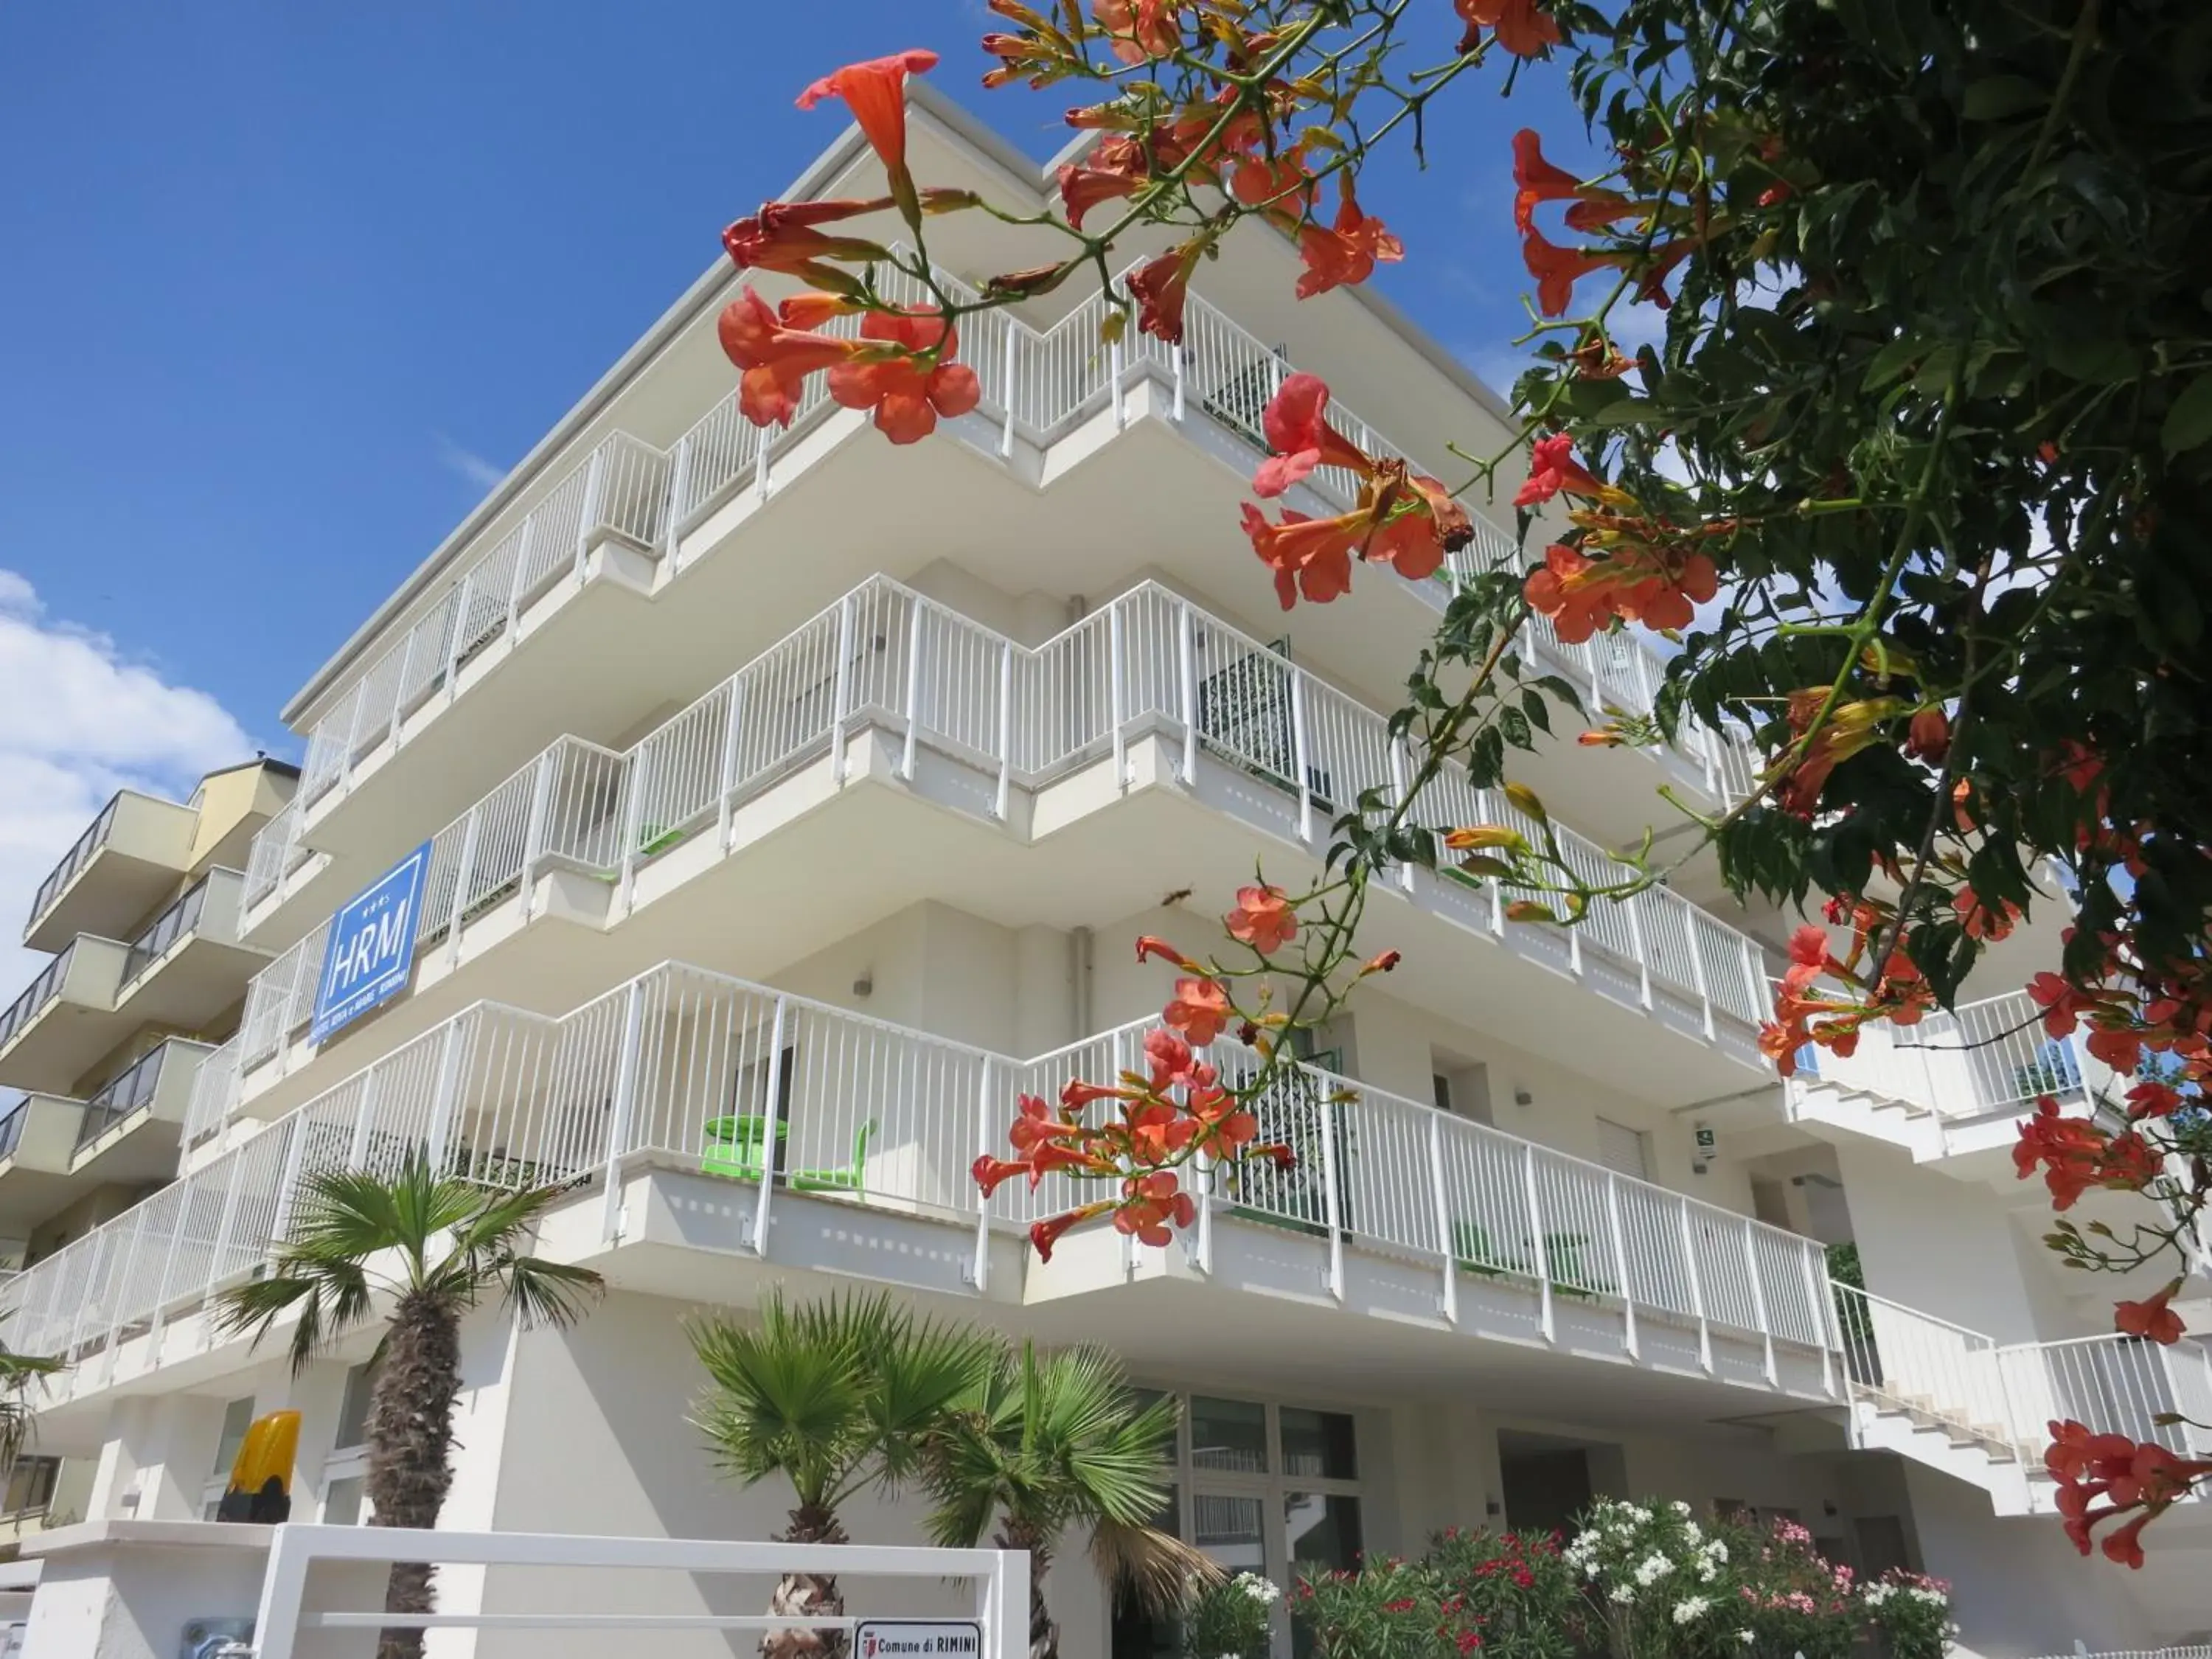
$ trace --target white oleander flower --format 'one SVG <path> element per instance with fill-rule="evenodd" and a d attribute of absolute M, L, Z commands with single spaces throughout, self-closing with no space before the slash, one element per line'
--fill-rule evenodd
<path fill-rule="evenodd" d="M 1863 1595 L 1863 1602 L 1869 1607 L 1879 1607 L 1886 1603 L 1891 1597 L 1894 1587 L 1888 1583 L 1878 1583 L 1867 1588 Z"/>
<path fill-rule="evenodd" d="M 1704 1547 L 1704 1553 L 1710 1560 L 1717 1565 L 1724 1565 L 1730 1559 L 1726 1544 L 1723 1540 L 1716 1538 L 1708 1541 Z"/>
<path fill-rule="evenodd" d="M 1709 1583 L 1715 1582 L 1718 1576 L 1718 1566 L 1708 1558 L 1699 1561 L 1696 1569 L 1697 1576 L 1701 1583 Z"/>
<path fill-rule="evenodd" d="M 1673 1621 L 1679 1626 L 1690 1624 L 1704 1615 L 1712 1605 L 1709 1598 L 1692 1595 L 1676 1604 L 1673 1611 Z"/>
<path fill-rule="evenodd" d="M 1239 1574 L 1237 1583 L 1247 1595 L 1263 1605 L 1271 1605 L 1279 1598 L 1280 1591 L 1272 1582 L 1259 1575 L 1249 1573 Z"/>
<path fill-rule="evenodd" d="M 1692 1506 L 1685 1501 L 1675 1500 L 1670 1506 L 1675 1514 L 1683 1517 L 1689 1517 L 1692 1513 Z"/>
<path fill-rule="evenodd" d="M 1634 1576 L 1639 1585 L 1648 1588 L 1672 1571 L 1672 1564 L 1662 1556 L 1654 1553 L 1639 1564 L 1635 1570 Z"/>
<path fill-rule="evenodd" d="M 1615 1585 L 1610 1594 L 1610 1600 L 1616 1603 L 1625 1604 L 1633 1601 L 1635 1593 L 1632 1588 L 1626 1584 Z"/>
<path fill-rule="evenodd" d="M 1948 1606 L 1948 1597 L 1944 1593 L 1921 1587 L 1910 1587 L 1906 1592 L 1913 1598 L 1931 1605 Z"/>
<path fill-rule="evenodd" d="M 1748 1644 L 1753 1642 L 1755 1638 L 1753 1632 L 1748 1629 L 1741 1629 L 1737 1633 L 1737 1638 L 1740 1642 Z"/>

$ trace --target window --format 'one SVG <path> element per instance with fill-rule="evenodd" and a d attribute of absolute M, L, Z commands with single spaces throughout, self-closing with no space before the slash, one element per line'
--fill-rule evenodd
<path fill-rule="evenodd" d="M 225 1408 L 218 1445 L 210 1480 L 226 1485 L 253 1420 L 255 1401 L 252 1395 L 228 1401 Z"/>
<path fill-rule="evenodd" d="M 1202 1395 L 1185 1401 L 1186 1443 L 1179 1458 L 1176 1485 L 1181 1511 L 1162 1523 L 1230 1571 L 1257 1572 L 1287 1588 L 1301 1563 L 1349 1567 L 1364 1547 L 1356 1419 L 1349 1413 Z M 1111 1659 L 1156 1659 L 1176 1651 L 1177 1638 L 1170 1622 L 1149 1619 L 1130 1604 L 1117 1601 L 1113 1615 Z M 1277 1652 L 1292 1659 L 1306 1652 L 1306 1638 L 1285 1620 L 1278 1627 Z"/>
<path fill-rule="evenodd" d="M 357 1474 L 331 1481 L 325 1492 L 321 1519 L 323 1523 L 331 1525 L 359 1525 L 364 1522 L 364 1479 Z"/>
<path fill-rule="evenodd" d="M 1598 1162 L 1617 1174 L 1646 1181 L 1650 1179 L 1647 1152 L 1647 1137 L 1641 1132 L 1603 1117 L 1596 1119 Z"/>
<path fill-rule="evenodd" d="M 1268 1469 L 1265 1407 L 1257 1403 L 1194 1396 L 1189 1403 L 1188 1414 L 1191 1432 L 1192 1462 L 1194 1468 L 1265 1474 Z"/>
<path fill-rule="evenodd" d="M 10 1515 L 45 1510 L 51 1502 L 62 1460 L 51 1456 L 26 1456 L 17 1460 L 7 1480 L 4 1498 L 0 1498 L 0 1511 Z"/>
<path fill-rule="evenodd" d="M 1293 1476 L 1350 1480 L 1357 1480 L 1354 1420 L 1349 1414 L 1284 1406 L 1279 1414 L 1284 1472 Z"/>
<path fill-rule="evenodd" d="M 374 1382 L 374 1371 L 367 1363 L 352 1366 L 346 1371 L 338 1418 L 333 1440 L 334 1453 L 362 1446 L 367 1440 L 367 1422 Z"/>

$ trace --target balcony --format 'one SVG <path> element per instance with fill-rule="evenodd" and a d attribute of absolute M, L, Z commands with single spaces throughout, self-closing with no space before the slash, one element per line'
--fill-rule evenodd
<path fill-rule="evenodd" d="M 134 1023 L 200 1030 L 236 1003 L 247 975 L 267 959 L 265 952 L 238 943 L 240 902 L 245 877 L 235 870 L 216 869 L 185 891 L 131 941 L 126 954 L 116 1000 L 117 1012 Z"/>
<path fill-rule="evenodd" d="M 1931 1013 L 1912 1028 L 1869 1024 L 1850 1057 L 1816 1048 L 1800 1053 L 1798 1074 L 1786 1085 L 1786 1109 L 1790 1118 L 1826 1138 L 1842 1132 L 1884 1139 L 1961 1178 L 1990 1177 L 2009 1189 L 2018 1118 L 2047 1094 L 2073 1115 L 2092 1113 L 2114 1079 L 2111 1071 L 2086 1053 L 2079 1036 L 2053 1040 L 2042 1029 L 2040 1009 L 2025 992 L 2014 992 Z"/>
<path fill-rule="evenodd" d="M 482 1003 L 422 1034 L 0 1288 L 11 1342 L 40 1352 L 117 1356 L 118 1364 L 77 1370 L 61 1392 L 86 1392 L 160 1361 L 155 1332 L 187 1318 L 213 1291 L 258 1272 L 289 1228 L 301 1182 L 331 1167 L 387 1170 L 420 1152 L 438 1167 L 497 1186 L 581 1179 L 597 1184 L 549 1224 L 541 1248 L 579 1260 L 635 1246 L 634 1283 L 654 1283 L 709 1261 L 725 1295 L 739 1260 L 857 1273 L 955 1295 L 1019 1302 L 1051 1317 L 1152 1316 L 1165 1303 L 1203 1322 L 1231 1286 L 1310 1334 L 1316 1306 L 1359 1316 L 1376 1343 L 1410 1329 L 1446 1361 L 1482 1339 L 1585 1379 L 1649 1374 L 1716 1409 L 1741 1391 L 1838 1404 L 1844 1396 L 1819 1244 L 1340 1076 L 1301 1067 L 1283 1074 L 1261 1103 L 1262 1133 L 1298 1149 L 1298 1166 L 1217 1181 L 1186 1240 L 1155 1251 L 1103 1230 L 1068 1239 L 1048 1265 L 1024 1254 L 1027 1225 L 1091 1194 L 1063 1176 L 981 1198 L 967 1170 L 979 1152 L 999 1149 L 1013 1100 L 1139 1064 L 1143 1022 L 1024 1061 L 715 974 L 667 963 L 557 1019 Z M 1210 1053 L 1228 1075 L 1249 1075 L 1256 1057 L 1224 1038 Z"/>
<path fill-rule="evenodd" d="M 78 1078 L 121 1039 L 112 1015 L 131 945 L 116 940 L 82 934 L 69 943 L 0 1015 L 0 1083 L 30 1092 L 64 1095 Z"/>
<path fill-rule="evenodd" d="M 113 935 L 130 927 L 173 886 L 189 865 L 198 814 L 190 807 L 126 790 L 113 796 L 38 888 L 26 925 L 24 941 L 32 949 L 58 952 L 78 934 Z"/>
<path fill-rule="evenodd" d="M 165 1039 L 88 1099 L 78 1100 L 41 1092 L 27 1095 L 0 1119 L 0 1236 L 20 1237 L 93 1188 L 110 1182 L 140 1183 L 167 1178 L 177 1167 L 177 1135 L 173 1127 L 183 1120 L 207 1046 L 179 1038 Z"/>
<path fill-rule="evenodd" d="M 179 1132 L 187 1115 L 199 1068 L 215 1049 L 209 1044 L 173 1037 L 166 1039 L 84 1102 L 71 1155 L 71 1172 L 96 1182 L 140 1182 L 167 1178 L 176 1170 Z"/>
<path fill-rule="evenodd" d="M 2000 1345 L 1981 1334 L 1849 1286 L 1832 1290 L 1853 1407 L 1854 1443 L 1909 1456 L 1988 1489 L 1998 1514 L 2052 1513 L 2056 1489 L 2040 1466 L 2052 1421 L 2071 1419 L 2137 1441 L 2157 1443 L 2182 1458 L 2212 1455 L 2212 1352 L 2193 1340 L 2162 1346 L 2112 1334 L 2039 1343 Z"/>
<path fill-rule="evenodd" d="M 870 781 L 996 830 L 930 868 L 936 896 L 988 913 L 1006 888 L 1005 836 L 1066 862 L 1063 885 L 1086 884 L 1096 904 L 1126 886 L 1126 913 L 1157 900 L 1157 870 L 1087 860 L 1077 841 L 1085 834 L 1194 855 L 1199 839 L 1186 824 L 1131 817 L 1135 796 L 1164 794 L 1200 817 L 1226 882 L 1249 878 L 1255 830 L 1312 858 L 1328 847 L 1332 823 L 1367 789 L 1401 793 L 1418 769 L 1418 753 L 1388 731 L 1388 719 L 1163 587 L 1141 584 L 1040 647 L 1026 647 L 887 579 L 874 580 L 823 612 L 624 752 L 563 738 L 437 833 L 426 881 L 416 994 L 463 958 L 463 934 L 508 937 L 532 915 L 551 913 L 605 931 L 744 854 L 743 842 L 791 822 L 799 805 Z M 1495 884 L 1402 869 L 1382 889 L 1444 930 L 1437 997 L 1460 1001 L 1479 983 L 1522 1018 L 1557 1018 L 1556 975 L 1579 982 L 1612 1010 L 1619 1042 L 1638 1043 L 1655 1024 L 1689 1041 L 1676 1052 L 1682 1088 L 1715 1095 L 1743 1091 L 1764 1006 L 1761 954 L 1753 940 L 1668 889 L 1656 888 L 1566 931 L 1509 921 Z M 249 989 L 238 1043 L 247 1098 L 305 1061 L 289 1045 L 311 1013 L 328 923 L 264 967 Z M 1537 833 L 1498 791 L 1478 789 L 1449 764 L 1423 790 L 1413 821 L 1433 826 L 1504 822 Z M 527 1000 L 586 994 L 599 965 L 585 951 L 540 952 Z M 732 915 L 694 887 L 683 903 L 654 911 L 657 930 Z M 1564 830 L 1565 853 L 1594 881 L 1626 873 L 1595 843 Z M 329 914 L 343 894 L 326 872 L 301 887 L 302 906 Z M 1503 944 L 1521 963 L 1470 958 L 1469 935 Z M 781 948 L 764 919 L 748 910 L 755 947 Z M 562 883 L 557 902 L 535 890 L 549 874 Z M 668 949 L 704 946 L 657 931 Z M 828 915 L 817 905 L 805 918 L 818 933 Z M 1649 1066 L 1621 1048 L 1629 1077 Z"/>
<path fill-rule="evenodd" d="M 691 572 L 722 566 L 723 576 L 687 582 L 685 606 L 561 624 L 579 655 L 626 666 L 616 678 L 574 674 L 553 648 L 521 653 L 496 702 L 426 745 L 442 714 L 592 584 L 560 580 L 581 562 L 529 579 L 513 533 L 479 561 L 316 722 L 296 820 L 266 829 L 252 860 L 249 927 L 276 945 L 296 939 L 313 912 L 283 915 L 285 875 L 314 853 L 332 855 L 346 880 L 361 879 L 399 851 L 419 812 L 457 810 L 449 793 L 462 755 L 520 757 L 562 729 L 599 735 L 628 728 L 676 683 L 694 687 L 763 611 L 762 570 L 748 561 L 743 595 L 726 605 L 733 562 L 710 557 L 750 514 L 810 468 L 824 474 L 801 536 L 827 511 L 853 521 L 902 502 L 911 519 L 975 511 L 975 457 L 1017 488 L 982 518 L 977 568 L 1020 592 L 1041 586 L 1081 591 L 1100 574 L 1103 528 L 1082 493 L 1104 488 L 1085 458 L 1127 431 L 1173 431 L 1176 483 L 1158 478 L 1157 438 L 1115 450 L 1182 510 L 1157 532 L 1161 546 L 1190 543 L 1192 524 L 1234 523 L 1234 510 L 1193 490 L 1230 494 L 1254 462 L 1260 409 L 1288 365 L 1204 301 L 1193 301 L 1184 348 L 1096 346 L 1097 301 L 1043 332 L 1004 313 L 979 321 L 969 347 L 985 385 L 983 410 L 951 426 L 971 461 L 939 461 L 934 486 L 868 436 L 860 458 L 845 459 L 864 423 L 827 403 L 817 386 L 792 429 L 764 434 L 738 415 L 732 393 L 678 440 L 667 457 L 629 438 L 619 527 L 600 526 L 638 555 L 665 544 L 668 555 L 641 572 L 655 598 Z M 1437 580 L 1406 584 L 1378 569 L 1370 580 L 1420 599 L 1395 614 L 1386 650 L 1376 650 L 1372 606 L 1358 620 L 1308 609 L 1295 626 L 1326 645 L 1322 655 L 1366 665 L 1410 658 L 1459 578 L 1519 562 L 1510 538 L 1487 526 Z M 1565 647 L 1540 623 L 1529 634 L 1534 659 L 1580 685 L 1592 705 L 1648 713 L 1665 665 L 1649 641 L 1626 635 Z M 1749 788 L 1755 759 L 1743 738 L 1691 728 L 1661 763 L 1673 780 L 1719 800 Z M 915 537 L 887 537 L 872 520 L 827 528 L 800 583 L 880 568 L 889 548 L 915 548 Z M 1578 780 L 1578 805 L 1617 816 L 1621 793 L 1610 761 L 1566 749 L 1540 762 Z M 1239 538 L 1203 537 L 1206 568 L 1249 589 L 1254 568 Z M 1306 512 L 1342 511 L 1352 480 L 1323 471 L 1289 501 Z M 416 744 L 408 788 L 376 791 L 349 806 L 349 791 Z M 1355 414 L 1333 410 L 1355 437 L 1385 455 L 1401 453 Z M 1112 539 L 1119 560 L 1154 532 L 1134 520 Z M 1042 492 L 1089 528 L 1041 521 Z M 1123 482 L 1109 494 L 1132 513 L 1148 511 Z"/>
<path fill-rule="evenodd" d="M 0 1236 L 20 1240 L 83 1191 L 85 1184 L 71 1177 L 70 1166 L 84 1110 L 83 1101 L 33 1092 L 20 1098 L 0 1120 Z"/>

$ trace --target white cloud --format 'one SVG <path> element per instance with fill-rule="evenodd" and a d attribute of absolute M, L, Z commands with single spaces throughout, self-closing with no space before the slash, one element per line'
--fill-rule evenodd
<path fill-rule="evenodd" d="M 508 469 L 488 459 L 441 433 L 434 434 L 438 459 L 441 465 L 481 490 L 489 492 L 507 477 Z"/>
<path fill-rule="evenodd" d="M 0 1006 L 28 984 L 46 957 L 15 946 L 39 884 L 116 789 L 125 786 L 181 799 L 203 772 L 252 757 L 255 744 L 235 719 L 207 693 L 171 684 L 152 667 L 133 660 L 107 635 L 49 617 L 32 584 L 18 573 L 0 568 L 0 707 L 14 716 L 0 722 Z"/>

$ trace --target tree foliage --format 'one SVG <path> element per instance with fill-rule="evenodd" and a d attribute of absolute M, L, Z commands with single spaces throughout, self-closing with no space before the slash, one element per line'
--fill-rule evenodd
<path fill-rule="evenodd" d="M 1394 724 L 1420 762 L 1399 798 L 1366 797 L 1341 818 L 1327 876 L 1297 895 L 1258 883 L 1227 919 L 1228 961 L 1146 941 L 1181 971 L 1148 1071 L 1023 1106 L 1009 1159 L 979 1163 L 981 1182 L 1057 1170 L 1120 1183 L 1119 1192 L 1040 1226 L 1039 1247 L 1094 1213 L 1152 1241 L 1188 1220 L 1194 1170 L 1268 1155 L 1248 1113 L 1299 1030 L 1315 1028 L 1389 957 L 1352 965 L 1367 881 L 1398 864 L 1450 862 L 1504 889 L 1509 918 L 1573 924 L 1667 875 L 1650 848 L 1711 848 L 1733 889 L 1826 915 L 1797 931 L 1763 1045 L 1785 1075 L 1808 1043 L 1847 1054 L 1869 1021 L 1909 1023 L 1953 1000 L 1987 947 L 2043 905 L 2074 911 L 2063 948 L 2027 987 L 2052 1037 L 2085 1027 L 2124 1127 L 2045 1103 L 2023 1127 L 2018 1162 L 2064 1208 L 2093 1187 L 2150 1199 L 2133 1237 L 2060 1225 L 2053 1241 L 2077 1267 L 2129 1269 L 2200 1249 L 2212 1162 L 2203 1087 L 2212 1073 L 2205 603 L 2212 568 L 2212 11 L 2182 0 L 994 0 L 993 82 L 1079 88 L 1069 125 L 1094 135 L 1042 211 L 931 188 L 908 173 L 899 91 L 928 52 L 852 65 L 807 93 L 849 103 L 890 177 L 883 200 L 768 205 L 725 237 L 739 265 L 794 274 L 816 288 L 773 309 L 749 291 L 723 325 L 748 416 L 787 422 L 808 374 L 903 442 L 976 402 L 957 348 L 962 316 L 1096 280 L 1109 295 L 1109 329 L 1179 340 L 1189 283 L 1248 219 L 1292 240 L 1302 298 L 1361 282 L 1407 250 L 1358 200 L 1362 170 L 1394 154 L 1428 162 L 1424 115 L 1437 97 L 1515 88 L 1528 59 L 1557 60 L 1604 165 L 1590 177 L 1557 166 L 1534 127 L 1514 139 L 1515 225 L 1534 291 L 1509 440 L 1486 448 L 1428 434 L 1461 467 L 1444 479 L 1360 448 L 1328 422 L 1328 387 L 1294 374 L 1267 406 L 1256 497 L 1282 498 L 1318 465 L 1354 476 L 1358 500 L 1335 518 L 1247 506 L 1242 526 L 1285 605 L 1342 601 L 1364 564 L 1453 577 L 1456 591 Z M 1413 803 L 1436 768 L 1456 762 L 1486 786 L 1580 713 L 1568 688 L 1528 670 L 1522 642 L 1539 626 L 1571 643 L 1621 629 L 1664 634 L 1673 653 L 1653 711 L 1598 710 L 1583 743 L 1660 744 L 1690 720 L 1747 733 L 1761 760 L 1749 788 L 1720 807 L 1670 801 L 1681 836 L 1631 854 L 1628 878 L 1595 885 L 1565 857 L 1540 800 L 1509 787 L 1519 825 L 1424 823 Z M 2139 1563 L 2139 1528 L 2212 1468 L 2069 1425 L 2052 1456 L 2075 1540 Z M 932 221 L 973 210 L 1034 230 L 1039 263 L 955 293 L 928 259 Z M 1468 557 L 1470 507 L 1517 515 L 1522 565 L 1492 569 Z M 1269 1057 L 1257 1076 L 1230 1086 L 1191 1050 L 1237 1029 Z M 2173 1341 L 2167 1288 L 2118 1307 L 2120 1328 Z M 884 297 L 893 267 L 936 302 L 910 308 Z M 863 233 L 887 212 L 903 221 L 902 250 Z"/>

